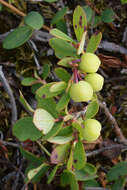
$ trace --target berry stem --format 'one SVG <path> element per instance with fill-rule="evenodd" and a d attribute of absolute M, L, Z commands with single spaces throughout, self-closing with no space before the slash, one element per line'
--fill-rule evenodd
<path fill-rule="evenodd" d="M 73 69 L 74 77 L 74 82 L 77 83 L 78 83 L 78 72 L 76 68 Z"/>

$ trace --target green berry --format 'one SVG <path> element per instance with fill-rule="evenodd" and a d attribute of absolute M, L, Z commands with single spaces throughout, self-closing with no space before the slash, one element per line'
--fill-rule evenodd
<path fill-rule="evenodd" d="M 80 82 L 73 84 L 72 85 L 70 89 L 70 97 L 71 97 L 73 101 L 78 102 L 86 102 L 92 99 L 93 94 L 93 90 L 91 86 L 88 82 L 84 81 L 80 81 Z"/>
<path fill-rule="evenodd" d="M 94 73 L 90 73 L 92 74 L 88 74 L 85 78 L 85 82 L 86 80 L 92 87 L 94 91 L 100 91 L 102 89 L 104 81 L 104 79 L 100 74 Z"/>
<path fill-rule="evenodd" d="M 80 65 L 79 63 L 80 70 L 84 72 L 91 73 L 97 72 L 98 69 L 101 63 L 100 60 L 95 54 L 91 53 L 86 53 L 82 55 Z"/>
<path fill-rule="evenodd" d="M 84 131 L 83 137 L 85 138 L 83 139 L 89 142 L 92 142 L 96 140 L 98 140 L 96 139 L 100 136 L 101 126 L 100 122 L 94 119 L 88 119 L 83 122 L 84 127 L 83 131 Z"/>

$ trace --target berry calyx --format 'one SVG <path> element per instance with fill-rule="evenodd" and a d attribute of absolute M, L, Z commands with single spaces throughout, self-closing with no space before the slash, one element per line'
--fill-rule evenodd
<path fill-rule="evenodd" d="M 86 53 L 81 56 L 81 61 L 79 65 L 81 71 L 89 73 L 93 73 L 97 72 L 98 69 L 101 63 L 100 60 L 95 54 L 91 53 Z"/>
<path fill-rule="evenodd" d="M 100 136 L 101 126 L 100 122 L 94 119 L 88 119 L 83 122 L 84 127 L 83 132 L 84 130 L 83 136 L 84 140 L 89 141 L 87 142 L 92 142 L 96 140 L 98 140 L 96 139 Z"/>
<path fill-rule="evenodd" d="M 84 81 L 80 81 L 77 83 L 72 84 L 71 88 L 70 89 L 70 97 L 71 97 L 73 101 L 78 102 L 86 102 L 92 99 L 93 94 L 93 90 L 91 86 L 88 82 Z"/>
<path fill-rule="evenodd" d="M 85 82 L 86 80 L 92 87 L 94 91 L 100 91 L 102 89 L 104 81 L 104 79 L 100 74 L 96 73 L 90 73 L 92 74 L 88 74 L 85 78 Z"/>

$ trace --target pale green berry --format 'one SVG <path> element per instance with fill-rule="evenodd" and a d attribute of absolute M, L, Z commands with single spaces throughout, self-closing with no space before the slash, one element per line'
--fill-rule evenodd
<path fill-rule="evenodd" d="M 97 72 L 98 69 L 101 63 L 100 60 L 95 54 L 91 53 L 84 53 L 81 57 L 81 61 L 79 65 L 80 70 L 84 72 L 90 73 L 94 73 Z"/>
<path fill-rule="evenodd" d="M 84 81 L 80 81 L 80 82 L 72 84 L 71 88 L 70 89 L 70 97 L 71 97 L 73 101 L 78 102 L 86 102 L 92 99 L 93 94 L 93 90 L 91 86 L 88 82 Z"/>
<path fill-rule="evenodd" d="M 94 119 L 88 119 L 83 122 L 84 127 L 83 132 L 84 130 L 83 136 L 84 140 L 89 141 L 87 142 L 92 142 L 96 140 L 98 140 L 96 139 L 100 136 L 101 126 L 100 122 Z"/>
<path fill-rule="evenodd" d="M 86 80 L 92 87 L 94 91 L 100 91 L 102 89 L 104 81 L 104 79 L 100 74 L 96 73 L 90 73 L 92 74 L 88 74 L 85 78 L 85 82 Z"/>

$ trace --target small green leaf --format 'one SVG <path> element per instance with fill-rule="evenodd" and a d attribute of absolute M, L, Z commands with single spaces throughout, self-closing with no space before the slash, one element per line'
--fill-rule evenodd
<path fill-rule="evenodd" d="M 100 32 L 96 34 L 93 34 L 89 41 L 88 46 L 87 44 L 86 52 L 94 53 L 98 47 L 101 41 L 102 37 L 102 33 Z"/>
<path fill-rule="evenodd" d="M 49 173 L 47 184 L 50 184 L 54 178 L 57 171 L 60 166 L 60 164 L 56 165 L 50 174 Z"/>
<path fill-rule="evenodd" d="M 54 82 L 50 83 L 44 85 L 37 90 L 36 93 L 39 97 L 44 98 L 44 99 L 53 97 L 58 95 L 61 94 L 61 91 L 53 92 L 50 91 L 50 87 L 54 84 L 56 83 Z"/>
<path fill-rule="evenodd" d="M 56 37 L 61 39 L 67 41 L 74 43 L 74 40 L 67 35 L 61 31 L 57 29 L 52 29 L 51 31 L 50 29 L 50 34 L 51 34 Z"/>
<path fill-rule="evenodd" d="M 45 81 L 46 80 L 50 72 L 50 65 L 48 64 L 44 64 L 43 69 L 42 77 Z"/>
<path fill-rule="evenodd" d="M 95 16 L 94 19 L 93 27 L 97 27 L 101 22 L 102 24 L 102 21 L 101 16 Z"/>
<path fill-rule="evenodd" d="M 87 5 L 82 8 L 84 9 L 86 16 L 88 24 L 91 20 L 93 15 L 93 11 L 90 7 L 90 6 Z"/>
<path fill-rule="evenodd" d="M 20 93 L 19 101 L 23 104 L 26 109 L 33 113 L 35 111 L 33 109 L 26 100 L 21 92 L 22 91 L 19 91 Z"/>
<path fill-rule="evenodd" d="M 106 23 L 110 23 L 113 22 L 114 18 L 115 20 L 115 15 L 114 11 L 110 8 L 105 9 L 102 13 L 101 16 L 102 21 Z"/>
<path fill-rule="evenodd" d="M 89 175 L 93 175 L 96 174 L 97 170 L 95 166 L 87 162 L 84 168 L 84 169 Z"/>
<path fill-rule="evenodd" d="M 116 182 L 112 185 L 111 190 L 122 190 L 126 182 L 126 181 L 125 177 L 119 177 L 119 179 L 115 181 Z"/>
<path fill-rule="evenodd" d="M 50 139 L 47 140 L 51 143 L 57 144 L 61 144 L 60 145 L 68 143 L 73 140 L 73 136 L 72 135 L 70 136 L 56 136 Z"/>
<path fill-rule="evenodd" d="M 69 94 L 65 92 L 62 96 L 58 103 L 57 102 L 56 110 L 59 111 L 63 110 L 68 104 L 70 100 L 70 98 Z"/>
<path fill-rule="evenodd" d="M 46 173 L 49 168 L 49 165 L 45 163 L 44 163 L 42 164 L 38 167 L 30 170 L 27 175 L 28 179 L 29 180 L 33 180 L 31 179 L 36 178 L 37 181 L 38 179 L 42 178 L 42 176 Z"/>
<path fill-rule="evenodd" d="M 37 82 L 37 79 L 31 77 L 27 77 L 25 78 L 21 81 L 21 83 L 22 85 L 27 86 L 31 86 Z"/>
<path fill-rule="evenodd" d="M 56 164 L 60 163 L 64 163 L 68 156 L 70 147 L 70 146 L 69 142 L 68 144 L 61 145 L 57 145 L 57 147 L 52 151 L 50 161 L 51 159 L 51 163 Z"/>
<path fill-rule="evenodd" d="M 122 176 L 127 175 L 127 162 L 121 162 L 111 168 L 109 172 L 107 173 L 107 177 L 108 181 L 117 180 L 118 180 L 120 176 Z"/>
<path fill-rule="evenodd" d="M 74 161 L 73 164 L 76 169 L 80 169 L 84 167 L 86 163 L 86 156 L 85 152 L 84 147 L 81 141 L 78 141 L 75 146 L 74 149 L 74 159 L 73 157 Z"/>
<path fill-rule="evenodd" d="M 57 92 L 65 90 L 67 86 L 67 85 L 68 84 L 63 81 L 59 82 L 57 82 L 50 87 L 50 92 Z"/>
<path fill-rule="evenodd" d="M 63 8 L 55 14 L 55 15 L 51 21 L 51 24 L 55 24 L 59 22 L 64 16 L 66 13 L 68 9 L 68 7 L 65 7 Z"/>
<path fill-rule="evenodd" d="M 127 0 L 121 0 L 122 5 L 123 4 L 126 4 L 127 2 Z"/>
<path fill-rule="evenodd" d="M 35 162 L 40 165 L 41 163 L 42 165 L 42 163 L 44 160 L 45 159 L 41 157 L 39 158 L 35 156 L 35 155 L 30 152 L 29 152 L 26 150 L 20 147 L 20 151 L 23 156 L 28 160 L 33 163 L 35 163 Z"/>
<path fill-rule="evenodd" d="M 71 68 L 71 64 L 70 66 L 68 63 L 73 61 L 74 60 L 76 59 L 73 57 L 66 57 L 62 59 L 57 63 L 58 65 L 66 67 Z"/>
<path fill-rule="evenodd" d="M 54 124 L 55 120 L 52 116 L 52 115 L 47 112 L 46 110 L 40 108 L 36 109 L 36 110 L 34 114 L 33 121 L 35 125 L 39 130 L 43 131 L 43 134 L 47 134 L 52 128 Z"/>
<path fill-rule="evenodd" d="M 73 132 L 72 126 L 66 126 L 62 128 L 58 134 L 58 136 L 71 136 Z"/>
<path fill-rule="evenodd" d="M 4 38 L 3 44 L 3 48 L 8 49 L 13 49 L 18 47 L 22 45 L 27 41 L 28 41 L 32 34 L 33 30 L 28 26 L 22 26 L 17 28 L 13 31 L 12 32 L 11 31 L 5 39 Z"/>
<path fill-rule="evenodd" d="M 99 183 L 94 179 L 89 180 L 84 182 L 83 190 L 85 190 L 87 186 L 88 187 L 100 187 Z"/>
<path fill-rule="evenodd" d="M 86 29 L 87 25 L 87 22 L 85 13 L 82 7 L 79 6 L 78 5 L 74 11 L 73 18 L 73 26 L 75 33 L 76 36 L 78 41 L 81 41 L 82 37 L 83 34 Z"/>
<path fill-rule="evenodd" d="M 97 100 L 93 100 L 92 103 L 91 101 L 87 107 L 87 110 L 85 116 L 86 119 L 88 119 L 92 118 L 96 115 L 99 110 L 99 105 Z"/>
<path fill-rule="evenodd" d="M 42 140 L 46 140 L 55 136 L 58 134 L 62 127 L 63 122 L 59 122 L 55 123 L 55 125 L 53 127 L 46 135 L 42 137 Z"/>
<path fill-rule="evenodd" d="M 85 181 L 93 179 L 96 177 L 96 169 L 92 164 L 86 163 L 85 167 L 79 170 L 75 170 L 76 180 L 81 181 Z"/>
<path fill-rule="evenodd" d="M 66 187 L 64 186 L 70 185 L 71 189 L 72 190 L 79 190 L 78 182 L 77 181 L 73 172 L 68 170 L 64 170 L 64 172 L 62 173 L 60 181 L 61 181 L 61 186 Z"/>
<path fill-rule="evenodd" d="M 68 82 L 70 80 L 71 76 L 64 68 L 59 68 L 61 67 L 57 68 L 54 70 L 54 71 L 57 77 L 63 81 Z"/>
<path fill-rule="evenodd" d="M 79 134 L 79 137 L 82 141 L 83 137 L 83 132 L 84 134 L 83 128 L 78 121 L 76 121 L 72 123 L 72 126 L 78 130 Z"/>
<path fill-rule="evenodd" d="M 42 98 L 36 95 L 37 103 L 37 108 L 42 108 L 46 110 L 48 112 L 53 116 L 56 118 L 58 118 L 58 112 L 56 110 L 56 103 L 54 99 L 52 98 L 46 98 L 48 99 Z"/>
<path fill-rule="evenodd" d="M 61 19 L 60 21 L 56 23 L 56 28 L 65 33 L 66 34 L 68 34 L 67 29 L 67 25 L 64 19 Z"/>
<path fill-rule="evenodd" d="M 38 30 L 42 27 L 44 23 L 44 19 L 43 18 L 38 12 L 32 11 L 31 12 L 27 14 L 28 15 L 24 17 L 24 23 L 29 26 L 33 28 L 34 29 Z"/>
<path fill-rule="evenodd" d="M 79 45 L 77 52 L 78 56 L 79 55 L 84 52 L 84 48 L 86 37 L 87 32 L 85 31 L 83 34 L 80 42 Z"/>
<path fill-rule="evenodd" d="M 42 134 L 35 126 L 32 121 L 33 118 L 31 117 L 25 117 L 23 118 L 18 120 L 14 125 L 12 131 L 13 131 L 13 135 L 17 137 L 20 141 L 24 141 L 30 139 L 34 141 L 38 139 L 42 136 Z"/>
<path fill-rule="evenodd" d="M 61 39 L 55 38 L 51 38 L 49 41 L 50 46 L 55 50 L 55 53 L 57 57 L 61 59 L 62 58 L 66 57 L 67 56 L 74 56 L 75 58 L 76 54 L 76 49 L 69 43 Z"/>
<path fill-rule="evenodd" d="M 72 170 L 73 164 L 73 150 L 74 148 L 72 144 L 71 150 L 67 163 L 67 168 L 68 170 Z"/>

